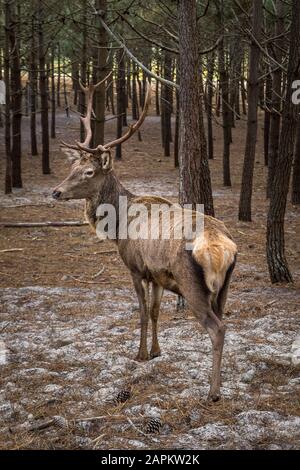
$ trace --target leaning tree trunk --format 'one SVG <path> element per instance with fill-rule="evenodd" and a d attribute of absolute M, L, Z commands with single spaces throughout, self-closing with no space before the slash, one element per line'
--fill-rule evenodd
<path fill-rule="evenodd" d="M 246 221 L 251 221 L 251 207 L 254 165 L 257 134 L 257 111 L 259 92 L 259 66 L 260 50 L 256 42 L 256 41 L 260 42 L 262 29 L 262 0 L 253 0 L 253 7 L 252 32 L 256 40 L 252 39 L 250 55 L 248 94 L 248 111 L 247 130 L 245 154 L 243 168 L 242 180 L 239 207 L 239 220 Z"/>
<path fill-rule="evenodd" d="M 21 74 L 19 49 L 18 26 L 18 22 L 20 18 L 17 21 L 15 14 L 13 5 L 12 4 L 11 17 L 11 26 L 9 29 L 10 36 L 11 58 L 11 98 L 12 120 L 12 147 L 11 151 L 12 161 L 12 186 L 18 188 L 22 188 L 21 163 L 21 139 L 22 99 L 22 93 Z"/>
<path fill-rule="evenodd" d="M 204 209 L 207 214 L 214 215 L 214 211 L 209 167 L 208 162 L 199 83 L 199 59 L 197 37 L 198 39 L 197 25 L 196 0 L 179 0 L 178 5 L 179 36 L 180 88 L 179 96 L 180 112 L 180 140 L 179 151 L 180 173 L 180 204 L 191 203 L 195 207 L 195 203 L 204 204 Z"/>
<path fill-rule="evenodd" d="M 11 19 L 10 18 L 10 0 L 6 0 L 4 3 L 5 25 L 5 32 L 4 55 L 4 80 L 6 85 L 5 104 L 5 145 L 6 157 L 5 180 L 5 194 L 8 194 L 12 192 L 12 173 L 11 150 L 11 132 L 10 109 L 10 73 L 9 75 L 10 67 L 10 31 L 9 33 Z"/>
<path fill-rule="evenodd" d="M 43 174 L 50 174 L 49 153 L 49 134 L 48 111 L 48 105 L 47 82 L 47 74 L 45 68 L 45 59 L 46 53 L 44 45 L 44 41 L 43 20 L 44 12 L 43 10 L 44 6 L 42 0 L 39 0 L 39 5 L 38 14 L 39 18 L 38 33 L 39 42 L 38 40 L 39 52 L 39 85 L 40 89 L 41 111 L 42 139 L 42 168 Z"/>
<path fill-rule="evenodd" d="M 300 203 L 300 120 L 298 116 L 297 137 L 295 150 L 294 157 L 293 175 L 292 182 L 292 189 L 291 200 L 292 204 L 299 205 Z"/>
<path fill-rule="evenodd" d="M 284 219 L 293 157 L 294 145 L 297 123 L 297 113 L 300 107 L 293 104 L 292 97 L 293 90 L 292 85 L 295 80 L 299 80 L 300 76 L 299 63 L 300 65 L 300 4 L 299 0 L 293 0 L 292 5 L 292 19 L 290 37 L 290 46 L 287 79 L 286 95 L 283 108 L 282 121 L 282 126 L 279 145 L 279 149 L 275 168 L 267 222 L 267 259 L 271 282 L 291 282 L 292 278 L 285 255 L 284 224 Z"/>

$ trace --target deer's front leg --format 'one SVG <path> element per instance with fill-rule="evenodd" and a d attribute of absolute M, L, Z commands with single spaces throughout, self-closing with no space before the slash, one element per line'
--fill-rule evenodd
<path fill-rule="evenodd" d="M 138 298 L 140 310 L 141 329 L 140 344 L 139 350 L 136 359 L 141 361 L 148 360 L 149 358 L 147 347 L 147 335 L 149 316 L 149 283 L 146 281 L 135 275 L 132 275 L 134 285 Z"/>
<path fill-rule="evenodd" d="M 152 322 L 152 345 L 151 349 L 150 354 L 151 359 L 160 356 L 161 351 L 159 346 L 157 334 L 157 326 L 160 307 L 163 292 L 163 288 L 157 284 L 153 283 L 152 290 L 152 297 L 150 307 L 150 314 Z"/>

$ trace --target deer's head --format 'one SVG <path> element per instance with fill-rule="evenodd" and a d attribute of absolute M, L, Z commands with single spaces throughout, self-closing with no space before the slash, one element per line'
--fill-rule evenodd
<path fill-rule="evenodd" d="M 151 96 L 151 87 L 149 83 L 147 90 L 144 108 L 139 119 L 135 124 L 130 126 L 127 132 L 119 138 L 104 145 L 99 145 L 95 148 L 89 147 L 92 136 L 91 123 L 93 97 L 95 89 L 108 78 L 109 74 L 105 79 L 95 85 L 90 84 L 89 87 L 85 87 L 80 83 L 82 89 L 86 96 L 87 108 L 86 116 L 82 116 L 81 120 L 84 126 L 85 132 L 85 139 L 83 143 L 77 141 L 74 145 L 62 142 L 62 147 L 72 162 L 71 172 L 66 179 L 53 190 L 52 196 L 59 200 L 91 198 L 99 189 L 108 173 L 112 171 L 112 158 L 110 149 L 128 140 L 137 130 L 142 124 L 145 118 L 150 104 Z"/>

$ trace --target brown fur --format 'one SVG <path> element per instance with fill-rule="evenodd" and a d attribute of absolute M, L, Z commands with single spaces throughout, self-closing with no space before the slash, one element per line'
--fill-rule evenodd
<path fill-rule="evenodd" d="M 142 360 L 148 359 L 147 340 L 148 319 L 150 315 L 152 323 L 152 345 L 150 357 L 156 357 L 160 352 L 157 336 L 157 325 L 160 305 L 163 289 L 167 289 L 185 297 L 197 319 L 210 335 L 213 348 L 213 363 L 210 396 L 215 401 L 220 395 L 220 369 L 225 330 L 222 315 L 227 295 L 230 278 L 235 262 L 237 249 L 225 225 L 216 219 L 208 216 L 204 217 L 204 234 L 196 235 L 192 243 L 192 251 L 186 251 L 186 240 L 169 239 L 165 240 L 160 236 L 164 217 L 160 215 L 159 239 L 116 239 L 120 256 L 130 271 L 140 304 L 141 322 L 141 339 L 137 359 Z M 168 208 L 172 203 L 164 198 L 150 195 L 135 196 L 123 187 L 107 162 L 108 155 L 106 153 L 105 172 L 102 168 L 102 159 L 86 156 L 74 165 L 70 175 L 55 191 L 59 191 L 63 199 L 84 197 L 83 192 L 86 191 L 86 218 L 94 229 L 97 223 L 96 210 L 100 203 L 109 203 L 115 205 L 118 221 L 121 217 L 118 202 L 120 195 L 127 196 L 129 206 L 135 203 L 145 204 L 149 213 L 152 204 L 165 204 Z M 84 176 L 87 168 L 94 168 L 94 176 L 86 182 Z M 76 193 L 76 177 L 78 181 L 78 197 Z M 150 301 L 149 289 L 152 285 L 152 297 Z M 174 219 L 171 219 L 171 228 L 175 227 Z M 197 213 L 192 213 L 194 219 Z M 147 223 L 143 218 L 142 224 Z"/>

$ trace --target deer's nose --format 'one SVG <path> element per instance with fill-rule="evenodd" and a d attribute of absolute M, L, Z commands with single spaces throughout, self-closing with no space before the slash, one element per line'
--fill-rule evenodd
<path fill-rule="evenodd" d="M 52 197 L 55 199 L 59 199 L 60 195 L 61 195 L 61 191 L 54 190 L 52 194 Z"/>

